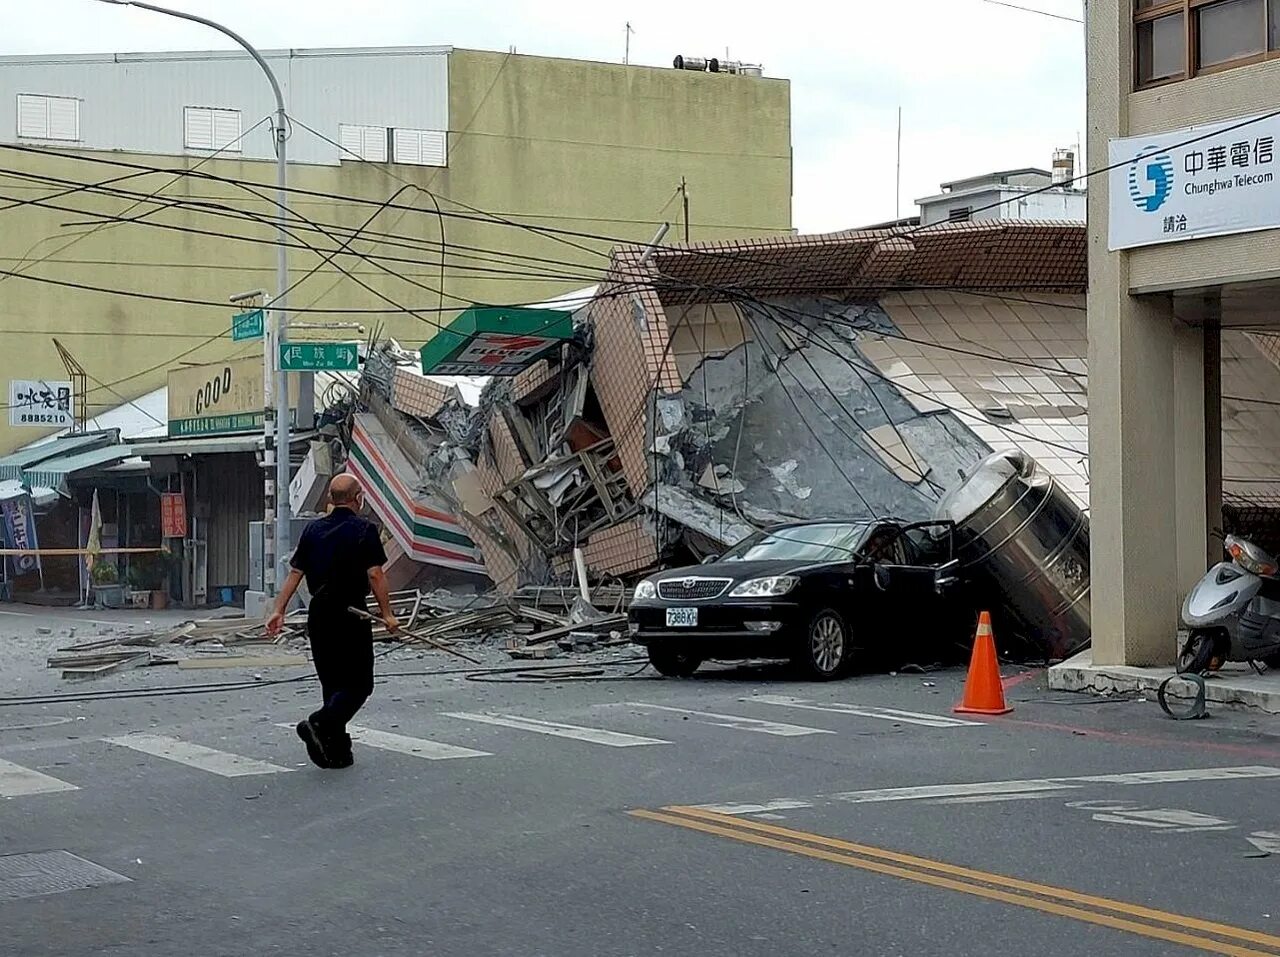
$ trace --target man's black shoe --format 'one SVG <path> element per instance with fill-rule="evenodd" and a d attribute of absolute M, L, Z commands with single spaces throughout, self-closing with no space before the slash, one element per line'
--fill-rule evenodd
<path fill-rule="evenodd" d="M 329 768 L 338 769 L 350 767 L 354 763 L 352 749 L 352 741 L 348 734 L 344 733 L 327 742 L 326 753 L 330 759 Z"/>
<path fill-rule="evenodd" d="M 309 756 L 313 763 L 318 767 L 326 769 L 334 766 L 326 752 L 319 730 L 311 719 L 307 718 L 299 722 L 296 727 L 297 734 L 305 745 Z"/>

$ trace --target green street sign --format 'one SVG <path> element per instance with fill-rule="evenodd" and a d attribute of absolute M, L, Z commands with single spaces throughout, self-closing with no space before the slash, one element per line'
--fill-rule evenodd
<path fill-rule="evenodd" d="M 353 342 L 288 342 L 279 345 L 279 366 L 282 371 L 353 371 L 358 369 L 358 344 Z"/>
<path fill-rule="evenodd" d="M 264 333 L 264 312 L 261 308 L 233 316 L 231 329 L 233 341 L 262 338 Z"/>
<path fill-rule="evenodd" d="M 423 374 L 503 376 L 514 376 L 573 336 L 573 315 L 572 311 L 516 307 L 487 307 L 475 306 L 463 312 L 419 350 Z"/>

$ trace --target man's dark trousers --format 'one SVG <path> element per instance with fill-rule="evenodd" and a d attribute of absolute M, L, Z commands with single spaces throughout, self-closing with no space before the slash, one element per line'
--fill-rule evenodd
<path fill-rule="evenodd" d="M 358 619 L 345 609 L 318 607 L 321 603 L 313 602 L 308 615 L 308 630 L 315 669 L 321 685 L 324 705 L 310 716 L 319 729 L 327 749 L 350 753 L 350 740 L 346 733 L 346 726 L 372 693 L 374 684 L 372 624 Z"/>

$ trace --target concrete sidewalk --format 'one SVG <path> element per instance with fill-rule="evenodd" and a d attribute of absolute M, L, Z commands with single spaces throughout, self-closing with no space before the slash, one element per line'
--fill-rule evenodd
<path fill-rule="evenodd" d="M 1048 686 L 1054 690 L 1106 694 L 1140 691 L 1155 692 L 1161 683 L 1175 671 L 1171 666 L 1150 668 L 1094 664 L 1091 650 L 1086 650 L 1069 659 L 1048 669 Z M 1280 669 L 1260 676 L 1246 663 L 1231 663 L 1205 680 L 1207 703 L 1280 715 Z M 1169 691 L 1170 697 L 1180 697 L 1188 692 L 1176 693 L 1172 685 Z"/>

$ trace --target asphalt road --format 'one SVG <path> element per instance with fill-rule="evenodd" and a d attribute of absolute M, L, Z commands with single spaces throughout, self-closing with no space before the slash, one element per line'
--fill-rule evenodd
<path fill-rule="evenodd" d="M 1202 722 L 1169 722 L 1151 701 L 1099 701 L 1047 692 L 1041 676 L 1008 669 L 1013 715 L 963 724 L 952 712 L 962 673 L 860 677 L 828 685 L 797 682 L 778 668 L 723 670 L 682 682 L 645 676 L 605 682 L 494 684 L 448 675 L 386 678 L 357 722 L 365 731 L 354 769 L 327 773 L 311 767 L 288 725 L 312 707 L 317 686 L 305 681 L 225 693 L 0 708 L 0 954 L 27 957 L 222 955 L 386 955 L 600 957 L 604 955 L 1026 955 L 1280 954 L 1280 723 L 1219 714 Z M 86 888 L 57 891 L 36 869 L 87 868 Z M 7 856 L 68 851 L 34 860 Z"/>

